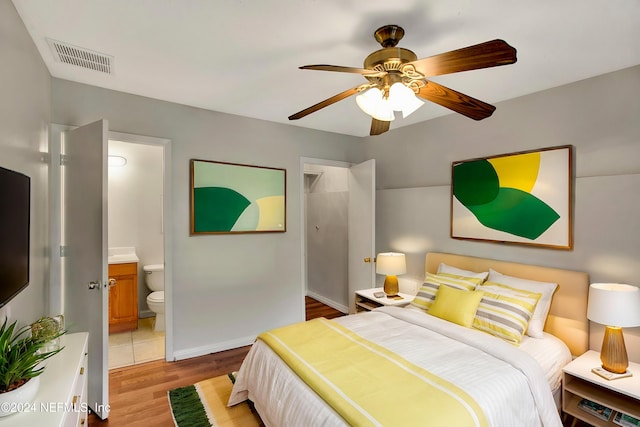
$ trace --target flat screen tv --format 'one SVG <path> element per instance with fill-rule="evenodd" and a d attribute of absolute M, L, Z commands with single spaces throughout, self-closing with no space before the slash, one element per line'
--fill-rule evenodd
<path fill-rule="evenodd" d="M 29 251 L 30 229 L 30 178 L 23 174 L 0 167 L 0 308 L 6 304 L 29 284 Z"/>

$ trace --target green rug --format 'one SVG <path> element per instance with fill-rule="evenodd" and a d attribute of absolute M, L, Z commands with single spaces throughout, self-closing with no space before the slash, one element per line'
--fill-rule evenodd
<path fill-rule="evenodd" d="M 229 398 L 235 377 L 233 373 L 202 381 L 189 386 L 173 389 L 168 392 L 168 397 L 174 422 L 177 427 L 204 427 L 259 426 L 263 425 L 258 416 L 246 402 L 242 403 L 230 408 L 226 406 Z"/>

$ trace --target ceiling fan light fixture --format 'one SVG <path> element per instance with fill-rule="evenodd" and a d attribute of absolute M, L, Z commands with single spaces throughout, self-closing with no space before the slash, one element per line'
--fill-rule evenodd
<path fill-rule="evenodd" d="M 374 113 L 370 115 L 375 119 L 382 121 L 394 121 L 395 117 L 393 109 L 388 101 L 389 100 L 382 99 L 378 105 Z"/>
<path fill-rule="evenodd" d="M 416 97 L 415 92 L 410 88 L 400 82 L 396 82 L 390 87 L 388 99 L 392 106 L 393 110 L 402 112 L 404 119 L 421 107 L 425 102 Z"/>
<path fill-rule="evenodd" d="M 383 121 L 391 121 L 395 119 L 392 106 L 388 100 L 384 99 L 382 91 L 379 89 L 374 87 L 361 94 L 356 97 L 356 102 L 362 111 L 374 118 Z"/>
<path fill-rule="evenodd" d="M 377 105 L 382 99 L 383 95 L 381 90 L 375 87 L 367 90 L 361 94 L 356 97 L 356 102 L 362 111 L 371 116 L 375 111 Z"/>
<path fill-rule="evenodd" d="M 511 64 L 517 61 L 517 50 L 503 40 L 497 39 L 419 59 L 413 51 L 396 46 L 404 34 L 404 30 L 396 25 L 386 25 L 375 31 L 374 38 L 384 47 L 373 52 L 364 59 L 364 67 L 360 68 L 326 64 L 304 65 L 300 69 L 360 74 L 369 82 L 353 87 L 315 104 L 290 116 L 288 120 L 296 120 L 357 94 L 356 100 L 359 107 L 368 115 L 373 117 L 369 135 L 379 135 L 390 130 L 390 123 L 395 117 L 394 111 L 401 111 L 404 119 L 422 106 L 425 99 L 474 120 L 482 120 L 492 115 L 497 107 L 425 79 L 429 76 L 438 76 Z"/>

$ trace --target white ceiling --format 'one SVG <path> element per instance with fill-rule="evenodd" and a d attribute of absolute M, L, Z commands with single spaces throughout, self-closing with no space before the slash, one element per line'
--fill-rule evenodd
<path fill-rule="evenodd" d="M 435 77 L 434 81 L 490 104 L 640 64 L 640 0 L 558 0 L 518 1 L 484 0 L 68 0 L 12 0 L 53 77 L 115 90 L 231 114 L 356 136 L 368 135 L 371 120 L 356 106 L 354 97 L 341 101 L 297 121 L 288 121 L 287 116 L 365 81 L 360 75 L 304 70 L 298 70 L 298 65 L 327 64 L 360 67 L 368 54 L 382 47 L 373 39 L 373 32 L 382 25 L 397 24 L 404 28 L 405 36 L 398 46 L 412 50 L 421 58 L 498 38 L 502 38 L 517 49 L 518 62 L 512 65 Z M 113 56 L 115 73 L 110 75 L 54 61 L 46 37 Z M 428 102 L 408 119 L 396 118 L 390 130 L 451 113 L 447 109 Z"/>

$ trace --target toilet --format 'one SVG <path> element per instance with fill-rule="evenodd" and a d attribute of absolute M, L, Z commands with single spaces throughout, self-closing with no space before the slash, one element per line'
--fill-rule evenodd
<path fill-rule="evenodd" d="M 147 304 L 150 310 L 155 313 L 155 322 L 154 331 L 159 332 L 165 330 L 165 315 L 164 292 L 164 265 L 161 264 L 143 265 L 146 286 L 152 291 L 146 298 Z"/>

